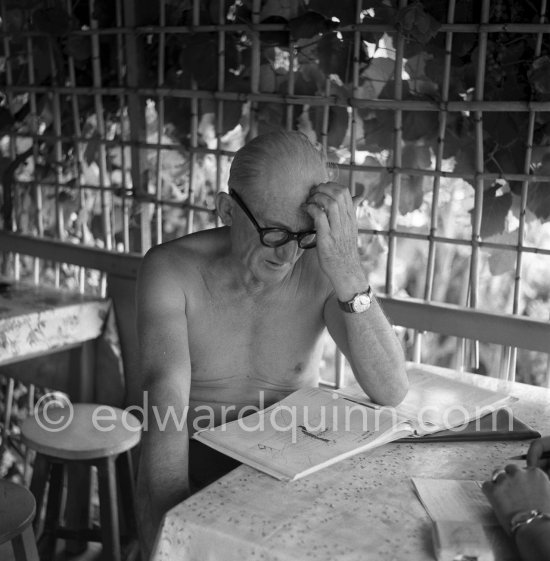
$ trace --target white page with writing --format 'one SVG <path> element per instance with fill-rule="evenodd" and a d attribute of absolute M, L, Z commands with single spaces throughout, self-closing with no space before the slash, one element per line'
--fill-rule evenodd
<path fill-rule="evenodd" d="M 370 409 L 348 401 L 330 391 L 314 388 L 302 388 L 279 402 L 259 412 L 213 429 L 200 431 L 193 437 L 214 448 L 276 477 L 292 479 L 312 472 L 362 450 L 366 450 L 412 432 L 408 423 L 403 424 L 388 412 Z"/>

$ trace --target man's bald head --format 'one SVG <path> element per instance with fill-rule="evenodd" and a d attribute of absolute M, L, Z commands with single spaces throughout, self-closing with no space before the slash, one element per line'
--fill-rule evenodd
<path fill-rule="evenodd" d="M 298 132 L 282 130 L 258 136 L 250 141 L 237 152 L 232 163 L 228 183 L 229 187 L 254 199 L 264 202 L 273 197 L 281 197 L 299 200 L 303 200 L 314 185 L 327 181 L 326 160 L 321 152 L 315 148 L 306 136 Z"/>

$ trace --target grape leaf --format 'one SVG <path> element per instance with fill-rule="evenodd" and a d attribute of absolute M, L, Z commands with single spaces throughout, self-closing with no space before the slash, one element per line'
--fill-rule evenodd
<path fill-rule="evenodd" d="M 384 202 L 386 190 L 387 187 L 391 184 L 392 176 L 386 167 L 381 167 L 379 161 L 375 158 L 371 156 L 367 156 L 361 165 L 370 166 L 380 166 L 380 171 L 379 173 L 372 171 L 363 171 L 356 174 L 356 178 L 360 179 L 365 188 L 365 198 L 372 207 L 377 208 L 381 207 Z"/>
<path fill-rule="evenodd" d="M 33 25 L 36 30 L 55 36 L 64 36 L 68 34 L 71 28 L 71 18 L 67 11 L 60 7 L 52 7 L 48 8 L 41 8 L 37 9 L 33 12 L 32 19 Z"/>
<path fill-rule="evenodd" d="M 322 36 L 317 45 L 317 51 L 319 59 L 319 67 L 327 76 L 331 74 L 337 74 L 343 82 L 347 82 L 348 74 L 350 70 L 348 62 L 353 52 L 353 45 L 348 33 L 345 37 L 333 32 L 329 32 Z"/>
<path fill-rule="evenodd" d="M 388 98 L 394 97 L 385 89 L 389 80 L 392 78 L 395 71 L 395 60 L 384 57 L 378 57 L 373 59 L 367 68 L 361 73 L 360 80 L 360 84 L 357 91 L 357 97 L 364 99 L 375 99 L 379 97 Z M 365 117 L 366 115 L 365 110 L 360 110 Z"/>
<path fill-rule="evenodd" d="M 14 123 L 14 119 L 11 113 L 8 109 L 4 107 L 0 107 L 0 133 L 3 134 L 7 131 L 12 127 Z"/>
<path fill-rule="evenodd" d="M 550 93 L 550 57 L 546 56 L 542 56 L 534 60 L 528 74 L 529 81 L 531 86 L 536 93 L 546 94 Z"/>
<path fill-rule="evenodd" d="M 283 29 L 284 30 L 262 31 L 260 33 L 260 40 L 263 45 L 279 46 L 288 47 L 290 42 L 289 30 Z M 289 21 L 283 17 L 277 15 L 273 15 L 261 20 L 261 24 L 277 24 L 286 25 Z"/>
<path fill-rule="evenodd" d="M 260 14 L 260 18 L 262 21 L 269 17 L 274 16 L 282 17 L 288 20 L 295 18 L 305 11 L 305 4 L 303 0 L 295 1 L 297 0 L 263 0 Z M 251 0 L 247 0 L 246 3 L 249 8 L 252 9 L 252 4 Z"/>
<path fill-rule="evenodd" d="M 511 112 L 485 112 L 483 115 L 483 125 L 484 131 L 492 136 L 497 144 L 501 146 L 512 144 L 517 142 L 519 138 L 525 138 L 527 123 L 524 114 Z"/>
<path fill-rule="evenodd" d="M 225 134 L 236 127 L 240 120 L 242 115 L 242 103 L 237 101 L 226 101 L 223 105 L 222 130 L 218 132 L 221 136 Z M 210 114 L 215 115 L 217 104 L 214 100 L 202 99 L 200 105 L 200 109 L 201 115 Z M 217 119 L 213 118 L 214 125 L 217 125 Z"/>
<path fill-rule="evenodd" d="M 191 122 L 191 99 L 168 96 L 164 98 L 164 120 L 165 124 L 171 124 L 176 131 L 178 137 L 185 138 L 190 130 Z M 167 73 L 166 80 L 166 86 L 174 88 L 186 89 L 190 88 L 191 79 L 188 73 L 179 73 L 176 69 L 172 69 Z"/>
<path fill-rule="evenodd" d="M 371 4 L 367 7 L 375 12 L 372 17 L 368 12 L 363 21 L 363 23 L 374 24 L 386 24 L 395 25 L 394 17 L 395 18 L 396 11 L 390 6 L 385 5 L 381 0 L 373 0 L 367 4 Z M 361 38 L 367 42 L 377 44 L 383 35 L 383 32 L 373 31 L 363 31 L 361 34 Z M 364 2 L 363 9 L 367 9 Z"/>
<path fill-rule="evenodd" d="M 210 21 L 213 24 L 218 24 L 220 21 L 220 0 L 210 0 L 207 7 L 209 15 Z M 224 0 L 222 10 L 223 17 L 222 19 L 222 23 L 225 22 L 225 18 L 228 10 L 231 5 L 234 4 L 234 0 Z"/>
<path fill-rule="evenodd" d="M 489 253 L 488 262 L 490 272 L 494 277 L 514 270 L 516 263 L 516 252 L 502 249 L 490 248 L 486 250 Z M 515 246 L 518 242 L 518 230 L 493 235 L 485 238 L 485 241 L 495 243 L 505 244 Z"/>
<path fill-rule="evenodd" d="M 25 13 L 23 12 L 24 6 L 20 5 L 15 7 L 18 9 L 7 9 L 5 15 L 3 13 L 2 24 L 2 29 L 9 33 L 14 33 L 16 34 L 24 29 L 26 21 Z M 16 36 L 11 38 L 12 42 L 16 37 Z M 17 0 L 18 3 L 22 0 Z M 30 10 L 31 6 L 28 7 Z"/>
<path fill-rule="evenodd" d="M 333 30 L 339 26 L 338 22 L 335 22 L 314 11 L 309 11 L 300 16 L 289 21 L 289 28 L 291 36 L 294 40 L 302 38 L 308 39 L 320 34 Z"/>
<path fill-rule="evenodd" d="M 399 201 L 399 212 L 404 215 L 417 209 L 422 205 L 424 193 L 424 187 L 428 179 L 426 176 L 418 175 L 410 175 L 404 174 L 401 178 L 401 189 Z M 429 169 L 431 165 L 431 153 L 429 148 L 423 145 L 419 146 L 408 142 L 403 148 L 402 155 L 402 167 L 416 169 Z"/>
<path fill-rule="evenodd" d="M 437 20 L 424 10 L 423 6 L 419 1 L 399 10 L 397 14 L 395 27 L 404 34 L 409 41 L 414 41 L 423 45 L 435 36 L 439 29 L 441 24 Z"/>
<path fill-rule="evenodd" d="M 259 134 L 262 134 L 278 130 L 283 128 L 285 111 L 283 105 L 279 103 L 258 103 L 257 120 L 258 118 L 258 130 Z"/>
<path fill-rule="evenodd" d="M 89 165 L 93 162 L 97 161 L 97 157 L 100 145 L 101 145 L 101 136 L 96 130 L 86 143 L 86 147 L 83 153 L 83 158 L 85 162 Z"/>
<path fill-rule="evenodd" d="M 403 133 L 403 140 L 408 141 L 414 141 L 423 140 L 428 142 L 437 134 L 438 126 L 438 113 L 435 111 L 403 111 L 402 129 Z M 432 97 L 427 95 L 417 95 L 411 91 L 407 82 L 403 82 L 402 100 L 426 100 L 433 101 Z M 394 117 L 394 111 L 376 111 L 377 116 L 384 127 L 393 127 Z M 379 95 L 380 99 L 391 99 L 394 97 L 393 92 L 395 85 L 394 80 L 388 80 Z M 390 67 L 386 65 L 386 71 Z"/>
<path fill-rule="evenodd" d="M 524 161 L 523 142 L 518 136 L 515 140 L 502 148 L 498 143 L 492 143 L 489 138 L 484 145 L 485 152 L 489 157 L 485 164 L 486 171 L 493 172 L 505 175 L 512 173 L 522 173 L 525 165 Z M 521 182 L 509 180 L 509 186 L 512 192 L 519 193 L 521 189 Z"/>
<path fill-rule="evenodd" d="M 435 111 L 403 111 L 402 116 L 402 136 L 404 141 L 408 141 L 429 140 L 437 135 L 439 120 L 438 113 Z"/>
<path fill-rule="evenodd" d="M 381 178 L 378 182 L 372 184 L 367 188 L 366 199 L 371 207 L 376 208 L 380 208 L 384 204 L 386 193 L 386 189 L 387 185 L 391 183 L 391 179 L 388 172 L 386 172 L 387 182 Z"/>
<path fill-rule="evenodd" d="M 260 65 L 260 80 L 259 87 L 261 92 L 268 93 L 272 93 L 276 91 L 276 86 L 277 82 L 276 78 L 276 74 L 271 64 L 267 63 Z"/>
<path fill-rule="evenodd" d="M 421 94 L 432 96 L 439 96 L 439 89 L 438 84 L 427 76 L 426 71 L 426 64 L 430 57 L 430 55 L 425 51 L 421 51 L 416 55 L 408 59 L 405 65 L 405 69 L 409 75 L 409 82 L 411 90 Z"/>
<path fill-rule="evenodd" d="M 391 112 L 382 111 L 378 111 L 376 117 L 363 120 L 364 136 L 362 140 L 361 149 L 376 153 L 385 150 L 390 150 L 393 146 L 393 124 Z"/>
<path fill-rule="evenodd" d="M 328 146 L 336 149 L 341 145 L 347 133 L 349 121 L 349 116 L 346 108 L 342 107 L 333 106 L 329 108 L 329 118 L 327 134 L 327 142 Z M 324 112 L 322 107 L 317 106 L 310 108 L 310 111 L 313 122 L 314 129 L 319 139 L 323 131 L 323 122 Z"/>
<path fill-rule="evenodd" d="M 300 95 L 313 95 L 322 90 L 325 82 L 325 77 L 317 65 L 312 63 L 306 63 L 300 65 L 298 70 L 295 74 L 295 94 Z"/>
<path fill-rule="evenodd" d="M 35 74 L 34 79 L 37 84 L 42 84 L 53 74 L 52 63 L 47 43 L 50 38 L 44 37 L 39 37 L 33 41 L 33 51 Z M 22 78 L 28 83 L 28 75 Z"/>
<path fill-rule="evenodd" d="M 191 74 L 196 81 L 200 89 L 215 89 L 217 84 L 217 68 L 218 50 L 217 35 L 210 33 L 204 33 L 187 36 L 180 52 L 179 59 L 180 66 L 183 71 Z M 227 67 L 231 65 L 226 63 Z"/>
<path fill-rule="evenodd" d="M 502 233 L 505 228 L 505 219 L 512 205 L 512 196 L 510 192 L 500 195 L 496 195 L 500 186 L 494 186 L 485 190 L 483 196 L 482 217 L 481 221 L 480 234 L 483 239 L 493 235 Z M 473 224 L 474 209 L 470 209 L 470 213 L 472 217 Z"/>
<path fill-rule="evenodd" d="M 239 101 L 224 101 L 223 106 L 222 131 L 217 131 L 221 136 L 232 130 L 239 124 L 242 116 L 243 103 Z M 226 82 L 227 91 L 243 92 L 247 92 L 249 87 L 249 83 L 247 79 L 239 77 L 230 76 Z M 216 114 L 218 103 L 213 100 L 201 100 L 201 114 L 209 113 Z M 217 119 L 214 119 L 214 125 L 217 126 Z"/>
<path fill-rule="evenodd" d="M 329 146 L 338 148 L 340 146 L 347 132 L 349 120 L 349 116 L 346 108 L 342 107 L 335 107 L 330 107 L 329 114 L 329 124 L 327 134 L 327 141 Z"/>
<path fill-rule="evenodd" d="M 422 176 L 404 175 L 401 180 L 401 188 L 398 207 L 400 214 L 405 215 L 417 209 L 422 205 L 424 190 L 424 179 Z"/>
<path fill-rule="evenodd" d="M 527 199 L 527 206 L 535 215 L 538 218 L 545 221 L 550 218 L 550 183 L 546 182 L 538 182 L 530 185 L 529 187 Z"/>
<path fill-rule="evenodd" d="M 339 21 L 341 25 L 346 25 L 356 23 L 356 0 L 339 0 L 336 2 L 333 0 L 310 0 L 308 8 L 324 15 L 328 18 L 332 17 L 336 17 Z"/>
<path fill-rule="evenodd" d="M 87 36 L 79 35 L 69 35 L 66 45 L 66 51 L 68 55 L 73 57 L 75 60 L 80 62 L 85 61 L 91 58 L 92 51 L 91 50 L 91 38 Z"/>

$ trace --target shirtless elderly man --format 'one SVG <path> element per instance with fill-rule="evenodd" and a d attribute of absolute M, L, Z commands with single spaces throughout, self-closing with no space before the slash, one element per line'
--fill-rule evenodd
<path fill-rule="evenodd" d="M 325 326 L 351 364 L 358 382 L 376 402 L 393 406 L 402 400 L 408 389 L 402 347 L 372 294 L 357 253 L 356 205 L 348 189 L 328 180 L 326 161 L 302 133 L 281 131 L 257 137 L 237 152 L 231 167 L 228 193 L 219 193 L 215 203 L 223 227 L 191 234 L 151 249 L 143 260 L 138 282 L 138 328 L 145 389 L 148 393 L 148 402 L 163 414 L 170 406 L 180 418 L 190 405 L 185 428 L 169 422 L 162 430 L 151 421 L 143 435 L 138 482 L 138 511 L 144 548 L 150 547 L 163 513 L 190 494 L 190 478 L 201 478 L 201 469 L 210 470 L 219 459 L 201 458 L 202 465 L 194 459 L 196 442 L 188 443 L 196 420 L 210 410 L 214 424 L 236 417 L 241 407 L 275 402 L 300 387 L 317 385 L 323 333 Z M 233 412 L 222 419 L 223 408 Z"/>

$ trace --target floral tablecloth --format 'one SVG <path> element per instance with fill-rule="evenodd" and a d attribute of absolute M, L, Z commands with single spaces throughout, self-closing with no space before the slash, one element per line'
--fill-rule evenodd
<path fill-rule="evenodd" d="M 414 492 L 411 477 L 484 480 L 489 478 L 493 469 L 510 462 L 509 457 L 525 452 L 529 441 L 495 441 L 489 442 L 431 443 L 391 443 L 364 454 L 360 454 L 293 482 L 282 482 L 243 465 L 176 506 L 165 515 L 151 561 L 307 561 L 398 561 L 426 561 L 434 558 L 430 520 Z M 544 434 L 550 433 L 550 390 L 476 375 L 463 374 L 464 380 L 481 387 L 509 392 L 520 399 L 511 407 L 520 418 Z M 498 557 L 502 561 L 517 561 L 518 553 L 512 547 Z M 438 373 L 451 372 L 430 367 Z"/>

